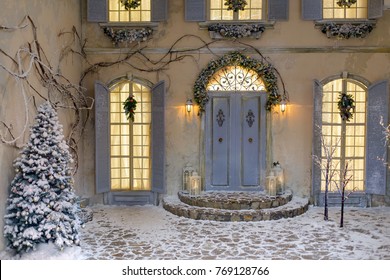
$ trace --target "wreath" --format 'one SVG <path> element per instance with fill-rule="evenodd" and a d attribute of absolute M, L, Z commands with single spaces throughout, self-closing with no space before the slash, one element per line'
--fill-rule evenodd
<path fill-rule="evenodd" d="M 352 95 L 350 94 L 344 93 L 340 93 L 339 97 L 338 106 L 339 112 L 340 110 L 340 115 L 343 121 L 350 121 L 353 117 L 353 113 L 351 113 L 355 111 L 355 102 Z"/>
<path fill-rule="evenodd" d="M 125 7 L 126 10 L 135 9 L 139 7 L 141 3 L 141 0 L 120 0 L 121 4 Z"/>
<path fill-rule="evenodd" d="M 131 119 L 132 122 L 134 122 L 134 116 L 137 104 L 137 102 L 131 94 L 123 103 L 123 108 L 125 112 L 125 114 L 128 120 Z"/>
<path fill-rule="evenodd" d="M 227 5 L 227 10 L 233 10 L 234 12 L 238 12 L 240 10 L 244 11 L 246 4 L 247 6 L 247 1 L 245 0 L 226 0 L 224 4 L 226 7 Z"/>

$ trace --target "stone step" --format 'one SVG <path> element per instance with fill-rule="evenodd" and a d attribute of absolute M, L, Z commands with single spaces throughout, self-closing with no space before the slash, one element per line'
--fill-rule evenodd
<path fill-rule="evenodd" d="M 193 206 L 221 209 L 234 210 L 245 210 L 254 209 L 254 210 L 278 207 L 287 204 L 292 198 L 292 193 L 290 190 L 286 190 L 283 194 L 274 197 L 268 195 L 263 192 L 206 192 L 197 196 L 191 195 L 187 192 L 181 191 L 178 194 L 179 199 L 184 203 Z"/>
<path fill-rule="evenodd" d="M 199 220 L 209 220 L 229 222 L 241 222 L 273 220 L 277 220 L 283 218 L 291 218 L 302 214 L 307 211 L 309 203 L 308 199 L 294 196 L 292 198 L 289 202 L 284 205 L 278 207 L 265 209 L 245 209 L 241 210 L 221 209 L 189 205 L 183 202 L 176 196 L 170 196 L 163 199 L 163 208 L 168 211 L 178 216 Z"/>

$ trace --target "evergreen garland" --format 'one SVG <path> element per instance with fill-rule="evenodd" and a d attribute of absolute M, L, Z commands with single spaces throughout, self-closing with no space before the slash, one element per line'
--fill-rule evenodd
<path fill-rule="evenodd" d="M 246 4 L 247 6 L 247 1 L 245 0 L 226 0 L 224 4 L 226 7 L 227 5 L 227 10 L 233 10 L 234 12 L 238 12 L 240 10 L 244 11 Z"/>
<path fill-rule="evenodd" d="M 125 110 L 125 114 L 128 120 L 131 119 L 132 122 L 134 122 L 134 116 L 137 105 L 137 102 L 131 94 L 123 103 L 123 109 Z"/>
<path fill-rule="evenodd" d="M 201 72 L 195 82 L 193 90 L 194 92 L 194 98 L 199 106 L 200 112 L 203 112 L 208 101 L 209 101 L 209 97 L 207 93 L 207 85 L 212 77 L 217 71 L 226 66 L 235 65 L 255 71 L 262 79 L 268 94 L 266 109 L 270 111 L 271 109 L 281 101 L 281 97 L 279 93 L 278 94 L 277 78 L 274 67 L 268 63 L 264 63 L 246 56 L 238 52 L 231 52 L 216 60 L 210 61 L 206 67 Z"/>
<path fill-rule="evenodd" d="M 340 93 L 339 97 L 338 106 L 342 120 L 346 121 L 350 121 L 353 117 L 352 111 L 353 113 L 355 109 L 355 102 L 352 95 L 350 94 L 344 93 Z"/>
<path fill-rule="evenodd" d="M 73 182 L 70 165 L 72 161 L 71 155 L 62 133 L 62 127 L 59 123 L 57 113 L 47 101 L 39 107 L 35 123 L 30 130 L 30 138 L 28 143 L 23 149 L 14 163 L 16 174 L 11 184 L 9 196 L 7 200 L 7 212 L 5 216 L 4 236 L 8 241 L 8 246 L 18 252 L 27 252 L 35 249 L 37 244 L 53 242 L 58 248 L 62 249 L 66 246 L 79 245 L 78 231 L 80 224 L 78 213 L 79 209 L 73 187 Z"/>
<path fill-rule="evenodd" d="M 124 6 L 126 10 L 135 9 L 139 7 L 141 3 L 141 0 L 122 0 L 120 1 L 123 6 Z"/>

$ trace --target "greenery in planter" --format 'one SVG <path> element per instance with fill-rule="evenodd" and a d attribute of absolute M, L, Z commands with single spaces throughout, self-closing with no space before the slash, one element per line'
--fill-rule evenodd
<path fill-rule="evenodd" d="M 266 107 L 269 111 L 282 100 L 278 91 L 276 71 L 272 65 L 263 61 L 262 62 L 244 55 L 239 52 L 231 52 L 216 60 L 210 61 L 206 67 L 202 70 L 197 79 L 193 88 L 195 100 L 199 106 L 200 112 L 203 112 L 208 101 L 209 101 L 209 97 L 207 93 L 207 86 L 209 81 L 216 72 L 222 68 L 227 66 L 234 65 L 240 66 L 255 71 L 263 80 L 268 93 L 268 97 Z"/>
<path fill-rule="evenodd" d="M 227 24 L 215 23 L 217 24 L 212 24 L 208 26 L 208 31 L 213 31 L 219 33 L 222 37 L 233 38 L 239 38 L 248 37 L 252 35 L 254 33 L 263 33 L 265 29 L 264 25 L 260 24 Z"/>
<path fill-rule="evenodd" d="M 135 9 L 139 7 L 141 3 L 141 0 L 122 0 L 120 1 L 122 5 L 127 9 L 125 10 Z"/>
<path fill-rule="evenodd" d="M 353 25 L 349 23 L 342 24 L 330 23 L 325 23 L 322 27 L 321 31 L 325 34 L 326 34 L 328 38 L 332 37 L 336 37 L 341 39 L 358 38 L 363 38 L 367 36 L 373 29 L 373 25 L 370 23 L 365 23 L 357 25 Z"/>
<path fill-rule="evenodd" d="M 340 93 L 339 97 L 338 106 L 338 110 L 339 108 L 341 118 L 345 121 L 349 121 L 353 118 L 353 114 L 352 113 L 355 109 L 355 102 L 352 95 L 350 94 L 344 93 Z"/>
<path fill-rule="evenodd" d="M 247 1 L 245 0 L 226 0 L 224 4 L 226 7 L 227 5 L 227 10 L 233 10 L 234 12 L 238 12 L 240 10 L 244 11 L 246 4 L 247 6 Z"/>
<path fill-rule="evenodd" d="M 131 43 L 136 41 L 140 42 L 142 41 L 146 41 L 152 35 L 153 31 L 151 28 L 131 29 L 124 29 L 114 30 L 113 28 L 105 27 L 103 29 L 105 35 L 109 37 L 116 47 L 119 43 L 124 42 Z"/>
<path fill-rule="evenodd" d="M 125 114 L 128 120 L 130 119 L 133 123 L 134 121 L 134 116 L 137 105 L 137 102 L 131 94 L 123 103 L 123 109 L 125 110 Z"/>

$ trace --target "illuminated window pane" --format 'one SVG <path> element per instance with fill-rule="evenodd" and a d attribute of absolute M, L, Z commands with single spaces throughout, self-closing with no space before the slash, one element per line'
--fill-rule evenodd
<path fill-rule="evenodd" d="M 341 171 L 340 159 L 344 159 L 349 163 L 349 168 L 352 179 L 348 187 L 350 189 L 355 189 L 355 191 L 364 191 L 365 140 L 366 122 L 366 89 L 359 84 L 348 80 L 339 79 L 329 82 L 323 86 L 322 127 L 322 133 L 328 146 L 336 147 L 333 159 L 333 166 L 338 170 L 337 175 Z M 347 93 L 353 96 L 356 102 L 356 108 L 351 121 L 345 123 L 345 126 L 343 126 L 337 105 L 340 93 L 346 88 Z M 325 157 L 324 150 L 322 155 L 323 169 Z M 344 132 L 346 136 L 343 143 L 341 137 Z M 324 191 L 324 182 L 322 182 L 321 187 Z M 340 181 L 339 174 L 335 180 Z M 337 191 L 335 188 L 331 191 Z M 324 3 L 329 3 L 324 0 Z M 322 181 L 325 179 L 322 177 Z"/>
<path fill-rule="evenodd" d="M 342 7 L 338 6 L 337 1 L 333 0 L 323 0 L 323 18 L 326 19 L 366 19 L 367 17 L 367 0 L 360 0 L 356 2 L 356 3 L 349 7 Z"/>
<path fill-rule="evenodd" d="M 140 6 L 135 9 L 126 10 L 119 0 L 109 0 L 109 9 L 108 13 L 109 17 L 109 22 L 150 22 L 151 18 L 151 0 L 142 0 Z"/>
<path fill-rule="evenodd" d="M 151 94 L 148 88 L 136 83 L 127 82 L 123 82 L 116 85 L 112 90 L 110 94 L 110 122 L 111 167 L 111 190 L 150 190 L 150 167 L 149 163 L 150 149 L 151 98 Z M 137 102 L 137 108 L 135 112 L 135 123 L 127 119 L 124 112 L 122 103 L 126 100 L 129 95 L 133 95 Z"/>
<path fill-rule="evenodd" d="M 245 7 L 244 11 L 235 12 L 231 10 L 229 12 L 224 4 L 226 0 L 209 0 L 209 14 L 210 20 L 220 21 L 221 20 L 262 20 L 263 1 L 264 3 L 266 1 L 258 0 L 246 0 L 247 4 Z"/>

